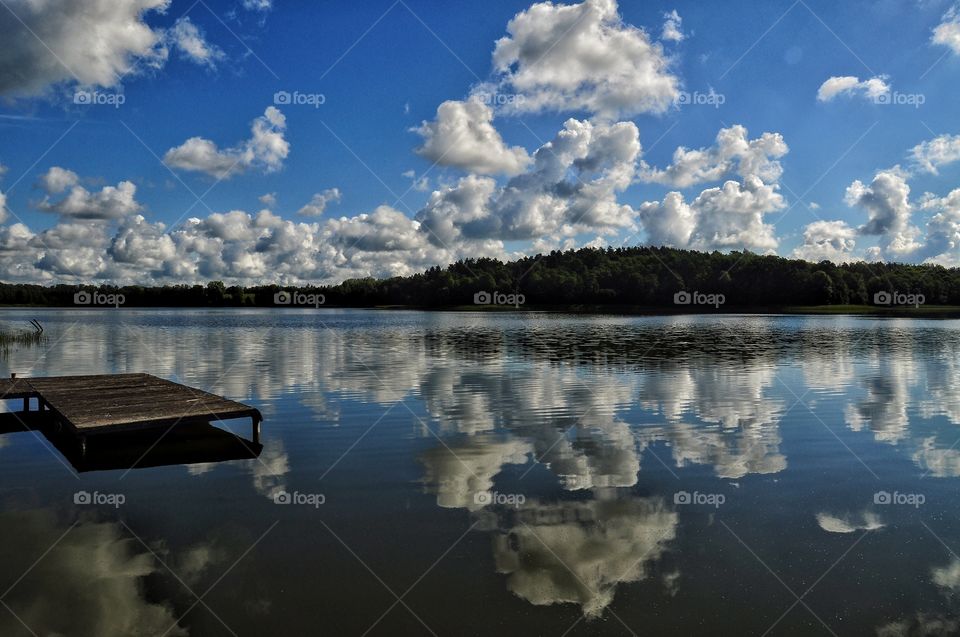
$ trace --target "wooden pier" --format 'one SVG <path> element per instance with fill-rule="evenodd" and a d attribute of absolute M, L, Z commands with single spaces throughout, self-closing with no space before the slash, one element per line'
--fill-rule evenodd
<path fill-rule="evenodd" d="M 239 418 L 251 417 L 254 443 L 259 443 L 262 415 L 256 408 L 213 394 L 147 374 L 123 374 L 0 379 L 0 400 L 23 399 L 23 412 L 30 412 L 31 400 L 36 398 L 39 412 L 49 412 L 55 424 L 71 432 L 81 440 L 81 447 L 85 447 L 87 436 L 164 427 L 173 427 L 183 423 L 211 422 Z"/>

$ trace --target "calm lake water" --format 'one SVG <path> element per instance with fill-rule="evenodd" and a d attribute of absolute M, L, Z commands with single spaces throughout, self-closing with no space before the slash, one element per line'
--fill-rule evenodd
<path fill-rule="evenodd" d="M 10 351 L 0 362 L 2 376 L 147 372 L 255 405 L 265 416 L 260 457 L 247 457 L 201 433 L 177 433 L 159 441 L 150 467 L 81 472 L 40 432 L 15 430 L 0 434 L 0 635 L 549 635 L 948 634 L 960 628 L 960 322 L 836 317 L 709 316 L 641 317 L 358 311 L 273 311 L 3 310 L 0 321 L 10 327 L 38 317 L 50 338 L 44 346 Z M 208 449 L 233 459 L 192 463 Z M 248 438 L 248 421 L 225 424 Z"/>

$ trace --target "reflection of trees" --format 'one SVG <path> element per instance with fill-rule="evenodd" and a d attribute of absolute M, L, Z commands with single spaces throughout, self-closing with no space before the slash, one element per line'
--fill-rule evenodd
<path fill-rule="evenodd" d="M 159 635 L 170 629 L 169 635 L 187 635 L 186 631 L 177 625 L 173 610 L 168 604 L 148 602 L 144 594 L 144 578 L 159 572 L 154 558 L 133 538 L 124 536 L 118 523 L 83 521 L 70 531 L 50 511 L 35 510 L 0 514 L 0 527 L 5 531 L 0 547 L 0 562 L 9 581 L 4 588 L 14 583 L 16 577 L 28 570 L 36 559 L 43 556 L 26 576 L 3 599 L 34 634 L 42 635 L 69 635 L 79 637 L 125 637 L 131 635 Z M 7 611 L 0 614 L 0 635 L 27 634 L 22 625 Z"/>
<path fill-rule="evenodd" d="M 634 498 L 552 503 L 528 502 L 517 511 L 515 523 L 499 531 L 494 538 L 494 555 L 498 572 L 507 574 L 507 589 L 536 606 L 570 602 L 580 605 L 586 616 L 597 616 L 612 602 L 617 586 L 622 583 L 639 582 L 647 577 L 649 565 L 661 557 L 667 549 L 667 543 L 675 537 L 678 518 L 676 512 L 668 509 L 661 498 Z"/>

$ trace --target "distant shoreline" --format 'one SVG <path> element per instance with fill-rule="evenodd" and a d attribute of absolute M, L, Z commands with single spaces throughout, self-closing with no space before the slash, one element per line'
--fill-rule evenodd
<path fill-rule="evenodd" d="M 960 306 L 923 305 L 919 307 L 906 306 L 838 305 L 799 306 L 780 307 L 726 306 L 715 309 L 708 306 L 693 306 L 697 309 L 684 306 L 673 306 L 569 305 L 565 306 L 549 305 L 474 305 L 436 306 L 396 305 L 377 305 L 371 306 L 330 304 L 312 307 L 277 305 L 212 306 L 174 305 L 126 305 L 116 308 L 110 306 L 46 305 L 0 305 L 0 310 L 108 310 L 117 309 L 140 310 L 300 310 L 339 310 L 343 309 L 383 311 L 505 313 L 544 313 L 598 315 L 655 316 L 764 315 L 799 316 L 803 315 L 822 316 L 861 316 L 899 318 L 930 318 L 951 319 L 960 318 Z"/>

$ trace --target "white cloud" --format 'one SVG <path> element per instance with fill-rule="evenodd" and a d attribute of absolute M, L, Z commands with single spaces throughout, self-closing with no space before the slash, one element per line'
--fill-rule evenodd
<path fill-rule="evenodd" d="M 921 258 L 950 267 L 960 266 L 960 189 L 955 189 L 944 198 L 928 197 L 922 205 L 923 209 L 935 211 L 934 215 L 928 220 L 926 230 L 926 241 L 920 253 Z"/>
<path fill-rule="evenodd" d="M 915 241 L 920 231 L 909 223 L 913 209 L 909 201 L 910 188 L 907 182 L 907 174 L 898 167 L 892 169 L 879 171 L 868 186 L 856 179 L 846 190 L 845 201 L 849 206 L 862 208 L 868 213 L 868 222 L 857 230 L 860 234 L 881 237 L 881 253 L 886 257 L 902 258 L 917 250 L 921 246 Z"/>
<path fill-rule="evenodd" d="M 778 245 L 773 226 L 763 222 L 764 215 L 785 208 L 785 203 L 775 184 L 766 184 L 756 176 L 749 176 L 741 182 L 727 181 L 721 186 L 703 190 L 690 205 L 685 203 L 681 193 L 675 192 L 666 195 L 663 202 L 646 202 L 641 207 L 641 216 L 649 243 L 709 251 L 716 250 L 725 251 L 743 249 L 766 253 L 772 253 Z"/>
<path fill-rule="evenodd" d="M 272 0 L 243 0 L 243 6 L 245 10 L 267 11 L 272 8 Z"/>
<path fill-rule="evenodd" d="M 516 146 L 508 148 L 492 123 L 493 110 L 475 97 L 465 101 L 447 101 L 438 106 L 436 119 L 431 122 L 425 122 L 413 130 L 424 137 L 424 144 L 415 151 L 421 156 L 440 165 L 457 167 L 472 173 L 485 174 L 502 173 L 512 175 L 522 172 L 531 161 L 523 147 Z"/>
<path fill-rule="evenodd" d="M 872 101 L 877 101 L 891 92 L 885 76 L 877 76 L 861 81 L 855 76 L 833 76 L 826 80 L 820 87 L 817 94 L 817 100 L 821 102 L 828 102 L 841 95 L 848 97 L 858 95 Z"/>
<path fill-rule="evenodd" d="M 663 15 L 665 19 L 661 34 L 661 40 L 675 42 L 682 42 L 686 37 L 682 30 L 682 19 L 676 9 L 669 12 L 665 12 Z"/>
<path fill-rule="evenodd" d="M 625 116 L 648 112 L 657 113 L 667 110 L 678 96 L 678 79 L 670 73 L 669 62 L 660 45 L 651 41 L 646 32 L 621 21 L 616 0 L 586 0 L 579 4 L 568 5 L 540 2 L 517 14 L 507 25 L 508 35 L 497 41 L 493 57 L 501 89 L 522 95 L 524 99 L 511 101 L 505 110 L 524 112 L 585 110 L 606 117 Z"/>
<path fill-rule="evenodd" d="M 194 63 L 212 68 L 226 57 L 221 49 L 207 42 L 200 29 L 186 16 L 177 20 L 173 27 L 166 32 L 165 43 L 179 50 L 183 57 Z"/>
<path fill-rule="evenodd" d="M 238 145 L 233 147 L 221 150 L 213 141 L 200 137 L 192 137 L 179 146 L 168 150 L 164 156 L 164 163 L 172 167 L 193 171 L 202 172 L 218 179 L 226 179 L 252 169 L 258 169 L 268 173 L 282 169 L 283 162 L 289 153 L 290 145 L 284 136 L 286 128 L 286 120 L 283 114 L 271 105 L 265 111 L 263 115 L 253 120 L 251 127 L 251 137 Z"/>
<path fill-rule="evenodd" d="M 4 223 L 8 218 L 9 214 L 6 207 L 7 196 L 4 192 L 0 191 L 0 223 Z"/>
<path fill-rule="evenodd" d="M 877 514 L 869 511 L 865 511 L 858 514 L 847 514 L 835 515 L 822 512 L 817 514 L 816 518 L 819 525 L 826 532 L 846 534 L 862 530 L 867 531 L 876 530 L 884 527 L 885 525 Z"/>
<path fill-rule="evenodd" d="M 75 172 L 54 166 L 40 178 L 40 183 L 47 193 L 43 200 L 36 204 L 36 208 L 41 211 L 59 214 L 63 217 L 79 220 L 102 220 L 119 219 L 141 211 L 143 207 L 136 199 L 136 185 L 126 180 L 120 182 L 115 186 L 106 186 L 96 192 L 91 192 L 79 184 L 79 178 Z M 65 196 L 57 201 L 51 201 L 51 195 L 60 194 L 65 192 Z"/>
<path fill-rule="evenodd" d="M 681 192 L 671 192 L 666 195 L 662 202 L 644 202 L 638 211 L 647 235 L 647 242 L 652 245 L 660 246 L 681 247 L 687 246 L 697 222 L 697 213 L 685 202 Z"/>
<path fill-rule="evenodd" d="M 402 176 L 412 180 L 411 188 L 416 191 L 423 192 L 430 190 L 430 180 L 425 174 L 418 178 L 416 171 L 411 169 L 402 173 Z"/>
<path fill-rule="evenodd" d="M 140 215 L 135 215 L 122 224 L 110 243 L 108 253 L 115 263 L 133 265 L 140 269 L 146 270 L 155 276 L 162 274 L 164 263 L 176 258 L 176 247 L 171 236 L 164 233 L 164 224 L 150 224 Z"/>
<path fill-rule="evenodd" d="M 704 190 L 691 205 L 698 213 L 698 222 L 691 237 L 690 246 L 700 250 L 719 250 L 748 249 L 754 251 L 771 252 L 779 245 L 772 226 L 763 222 L 763 215 L 782 209 L 786 206 L 777 186 L 763 183 L 758 177 L 751 176 L 744 179 L 742 183 L 728 181 L 721 187 Z"/>
<path fill-rule="evenodd" d="M 58 277 L 79 277 L 90 279 L 98 276 L 104 268 L 106 261 L 104 257 L 108 242 L 108 238 L 105 227 L 100 224 L 63 222 L 30 238 L 30 246 L 36 249 L 37 260 L 34 267 Z"/>
<path fill-rule="evenodd" d="M 73 171 L 56 166 L 52 166 L 45 174 L 41 175 L 39 185 L 49 194 L 60 194 L 68 188 L 79 184 L 79 176 Z"/>
<path fill-rule="evenodd" d="M 804 227 L 804 242 L 792 252 L 791 257 L 814 262 L 825 260 L 842 263 L 854 260 L 853 253 L 856 243 L 857 231 L 843 221 L 816 221 Z"/>
<path fill-rule="evenodd" d="M 556 137 L 536 151 L 532 167 L 500 187 L 491 179 L 473 175 L 463 178 L 454 186 L 435 191 L 417 217 L 431 233 L 433 238 L 447 245 L 463 240 L 523 240 L 555 235 L 570 237 L 582 232 L 609 233 L 634 226 L 636 213 L 631 207 L 617 202 L 617 195 L 631 184 L 636 172 L 636 161 L 640 154 L 639 131 L 633 122 L 607 124 L 569 119 Z"/>
<path fill-rule="evenodd" d="M 271 193 L 266 193 L 260 196 L 258 199 L 261 203 L 269 208 L 275 207 L 277 203 L 277 199 L 276 192 L 269 192 Z"/>
<path fill-rule="evenodd" d="M 682 188 L 707 182 L 715 182 L 730 176 L 756 176 L 768 183 L 777 182 L 782 174 L 782 166 L 778 160 L 790 151 L 781 134 L 765 132 L 760 137 L 750 140 L 745 126 L 735 125 L 718 131 L 715 146 L 691 150 L 681 146 L 674 152 L 672 164 L 664 170 L 653 168 L 642 162 L 640 180 Z"/>
<path fill-rule="evenodd" d="M 301 215 L 317 217 L 322 216 L 328 205 L 332 203 L 339 203 L 343 195 L 338 188 L 331 188 L 323 191 L 324 192 L 314 194 L 310 202 L 301 208 L 297 213 Z"/>
<path fill-rule="evenodd" d="M 6 4 L 0 16 L 0 95 L 27 96 L 41 94 L 51 85 L 63 82 L 76 82 L 82 85 L 110 87 L 115 86 L 123 75 L 163 63 L 162 32 L 150 28 L 144 21 L 145 15 L 152 12 L 163 13 L 169 5 L 171 0 L 87 0 L 83 2 L 51 2 L 27 0 L 15 0 Z"/>
<path fill-rule="evenodd" d="M 680 146 L 674 153 L 672 164 L 665 169 L 658 169 L 641 162 L 640 180 L 683 188 L 702 183 L 728 179 L 721 186 L 705 189 L 689 204 L 679 192 L 668 193 L 662 201 L 645 202 L 639 210 L 649 244 L 704 250 L 722 250 L 745 249 L 762 252 L 772 252 L 778 245 L 773 226 L 763 222 L 765 215 L 786 207 L 778 185 L 783 170 L 779 161 L 789 150 L 780 133 L 767 133 L 751 140 L 745 127 L 736 125 L 719 130 L 714 146 L 692 150 Z M 730 180 L 729 177 L 740 177 L 740 181 Z"/>
<path fill-rule="evenodd" d="M 944 134 L 916 145 L 910 151 L 912 162 L 925 172 L 936 175 L 940 167 L 960 160 L 960 135 L 952 135 Z"/>
<path fill-rule="evenodd" d="M 955 55 L 960 55 L 960 11 L 956 5 L 945 13 L 940 24 L 934 30 L 930 41 L 934 44 L 945 46 L 951 49 Z"/>

